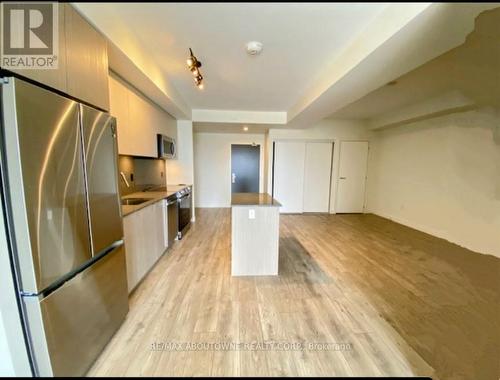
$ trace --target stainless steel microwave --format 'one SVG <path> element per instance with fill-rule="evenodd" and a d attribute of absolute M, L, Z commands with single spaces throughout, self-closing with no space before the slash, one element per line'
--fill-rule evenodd
<path fill-rule="evenodd" d="M 158 157 L 161 158 L 168 159 L 175 158 L 176 154 L 176 146 L 175 139 L 172 138 L 164 135 L 159 134 L 157 135 L 158 145 Z"/>

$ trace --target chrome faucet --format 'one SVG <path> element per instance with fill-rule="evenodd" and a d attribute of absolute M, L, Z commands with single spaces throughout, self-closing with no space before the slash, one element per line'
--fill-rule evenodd
<path fill-rule="evenodd" d="M 120 175 L 121 177 L 125 183 L 125 185 L 128 187 L 126 188 L 130 188 L 130 185 L 128 181 L 127 180 L 125 173 L 122 171 L 121 170 Z"/>

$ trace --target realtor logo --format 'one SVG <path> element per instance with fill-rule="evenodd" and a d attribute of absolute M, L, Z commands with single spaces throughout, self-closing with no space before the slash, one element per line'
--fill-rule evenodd
<path fill-rule="evenodd" d="M 31 3 L 27 2 L 20 3 L 14 2 L 1 2 L 1 18 L 2 22 L 1 35 L 1 66 L 5 69 L 57 69 L 58 39 L 58 3 L 35 2 Z"/>

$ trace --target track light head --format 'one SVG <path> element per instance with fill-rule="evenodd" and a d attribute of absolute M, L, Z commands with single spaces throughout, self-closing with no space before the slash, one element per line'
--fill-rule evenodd
<path fill-rule="evenodd" d="M 187 62 L 188 67 L 192 74 L 193 74 L 195 83 L 196 85 L 199 89 L 203 89 L 203 84 L 202 82 L 203 78 L 201 74 L 199 69 L 202 65 L 201 63 L 194 55 L 191 48 L 189 48 L 190 55 L 186 62 Z"/>

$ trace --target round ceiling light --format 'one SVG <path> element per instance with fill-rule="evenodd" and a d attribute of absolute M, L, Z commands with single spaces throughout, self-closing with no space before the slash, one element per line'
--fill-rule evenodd
<path fill-rule="evenodd" d="M 251 41 L 246 44 L 246 49 L 248 54 L 254 56 L 252 55 L 257 55 L 261 53 L 263 46 L 264 45 L 260 42 L 256 41 Z"/>

